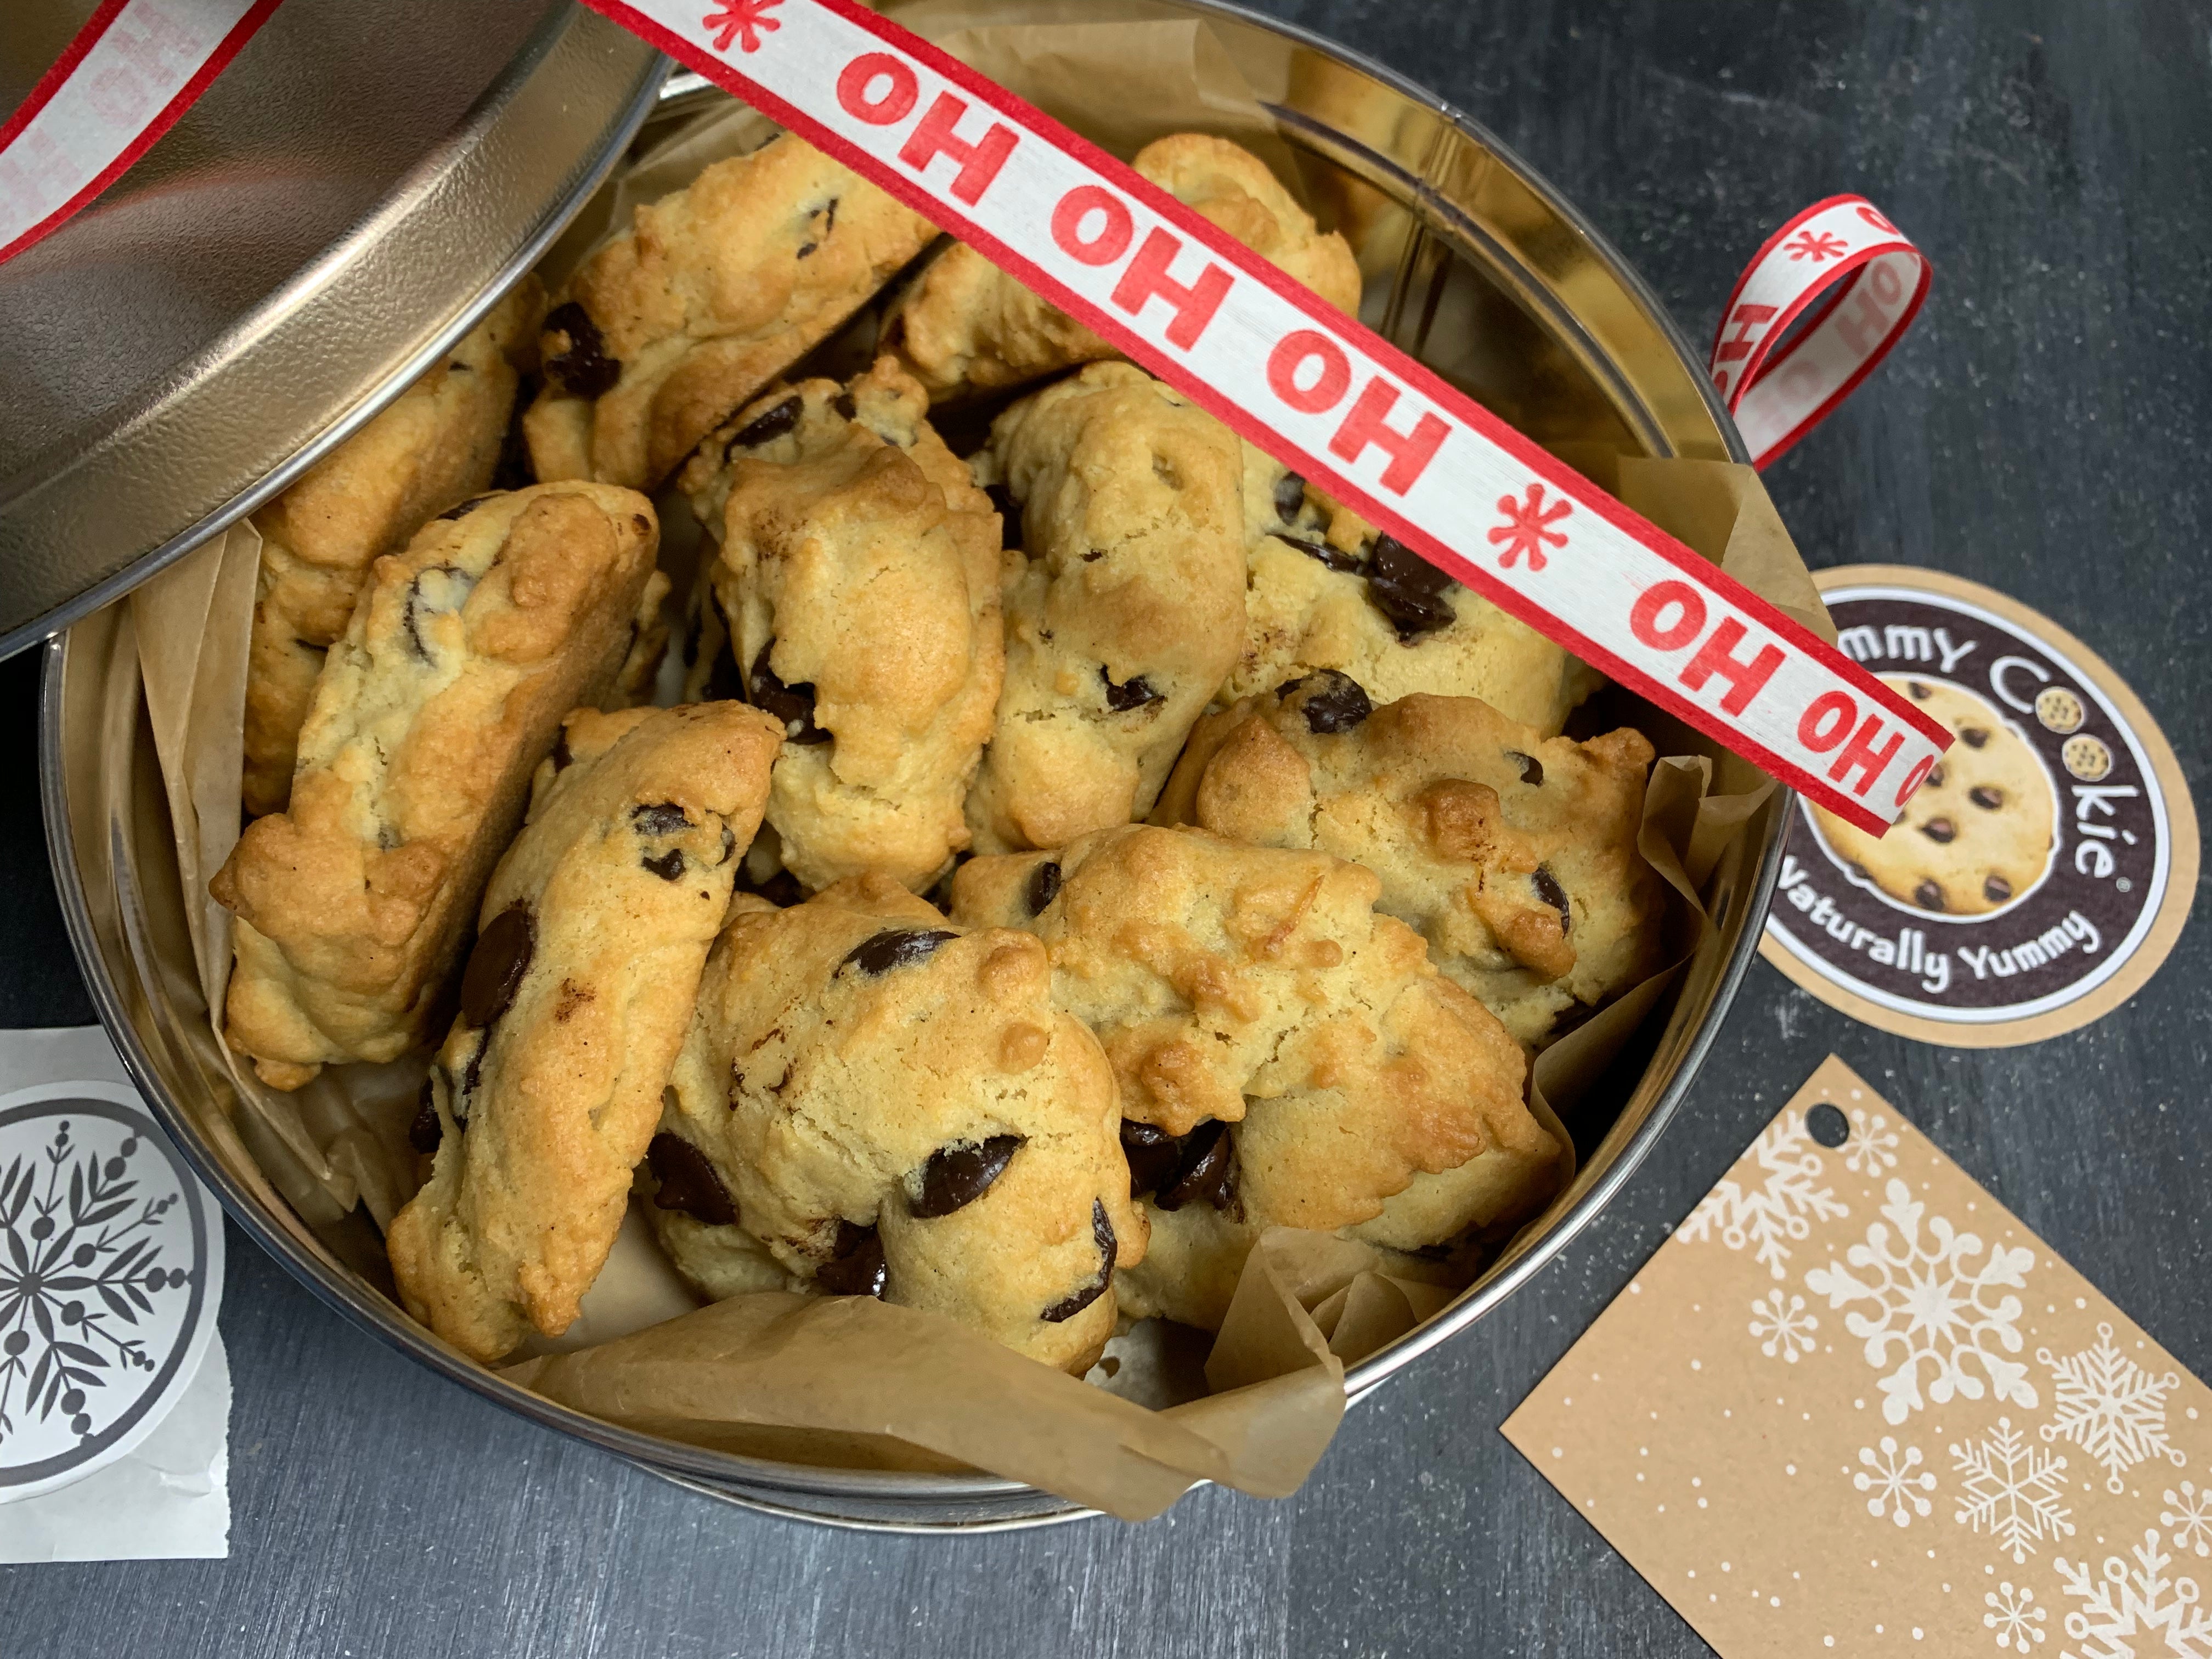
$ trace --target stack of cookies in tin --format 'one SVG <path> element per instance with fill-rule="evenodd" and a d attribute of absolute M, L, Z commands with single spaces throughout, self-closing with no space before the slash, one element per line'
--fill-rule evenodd
<path fill-rule="evenodd" d="M 1633 728 L 1562 736 L 1598 680 L 1585 666 L 1281 467 L 985 259 L 794 136 L 781 135 L 645 208 L 550 295 L 526 282 L 412 390 L 263 513 L 244 780 L 250 825 L 211 890 L 237 917 L 224 1036 L 270 1088 L 298 1089 L 329 1066 L 428 1064 L 411 1136 L 422 1186 L 388 1230 L 395 1284 L 410 1313 L 479 1360 L 571 1325 L 633 1201 L 701 1297 L 772 1291 L 872 1297 L 944 1314 L 1053 1366 L 1085 1372 L 1120 1326 L 1152 1316 L 1218 1329 L 1253 1242 L 1270 1226 L 1319 1230 L 1463 1275 L 1553 1194 L 1563 1149 L 1526 1103 L 1531 1057 L 1659 966 L 1662 884 L 1638 849 L 1652 744 Z M 1353 257 L 1255 157 L 1221 137 L 1183 133 L 1142 149 L 1137 169 L 1335 306 L 1358 310 Z"/>

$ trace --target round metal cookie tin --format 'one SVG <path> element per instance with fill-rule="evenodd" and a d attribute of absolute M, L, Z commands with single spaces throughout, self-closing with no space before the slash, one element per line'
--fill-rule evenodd
<path fill-rule="evenodd" d="M 0 1504 L 40 1496 L 82 1479 L 127 1455 L 160 1425 L 196 1376 L 216 1329 L 224 1271 L 222 1212 L 133 1092 L 117 1084 L 90 1080 L 38 1085 L 0 1096 Z"/>
<path fill-rule="evenodd" d="M 1369 280 L 1363 320 L 1543 444 L 1603 445 L 1621 454 L 1744 460 L 1742 443 L 1714 397 L 1697 354 L 1624 259 L 1551 188 L 1482 128 L 1412 82 L 1322 39 L 1213 0 L 1094 0 L 1080 21 L 1201 21 L 1255 88 L 1309 187 L 1352 240 Z M 764 1512 L 836 1525 L 921 1532 L 974 1531 L 1058 1522 L 1089 1513 L 1048 1493 L 999 1478 L 828 1469 L 708 1451 L 609 1425 L 516 1388 L 431 1338 L 392 1301 L 379 1237 L 360 1214 L 313 1226 L 286 1207 L 221 1132 L 231 1092 L 191 965 L 161 785 L 117 612 L 90 614 L 49 647 L 40 775 L 53 860 L 76 947 L 100 1009 L 135 1078 L 240 1224 L 342 1315 L 457 1382 L 542 1425 L 599 1446 L 690 1488 Z M 1724 854 L 1704 895 L 1716 925 L 1637 1039 L 1634 1055 L 1577 1120 L 1579 1170 L 1570 1188 L 1443 1313 L 1348 1370 L 1346 1390 L 1356 1400 L 1439 1343 L 1460 1338 L 1538 1271 L 1613 1197 L 1679 1107 L 1753 957 L 1777 873 L 1788 795 L 1778 791 Z M 1060 0 L 981 0 L 954 9 L 961 24 L 1068 21 Z M 663 105 L 672 120 L 721 96 L 693 76 L 677 76 Z"/>

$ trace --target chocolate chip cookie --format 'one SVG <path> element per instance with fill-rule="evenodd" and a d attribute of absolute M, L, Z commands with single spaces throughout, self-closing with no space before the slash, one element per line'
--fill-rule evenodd
<path fill-rule="evenodd" d="M 1059 852 L 974 859 L 954 876 L 952 918 L 963 925 L 1026 927 L 1045 943 L 1058 1001 L 1098 1034 L 1121 1088 L 1122 1139 L 1135 1192 L 1146 1194 L 1166 1253 L 1119 1274 L 1127 1310 L 1217 1328 L 1250 1242 L 1268 1224 L 1352 1232 L 1402 1249 L 1525 1214 L 1553 1190 L 1559 1149 L 1523 1107 L 1524 1054 L 1497 1019 L 1431 965 L 1419 935 L 1374 908 L 1382 884 L 1370 871 L 1322 853 L 1244 846 L 1196 830 L 1128 826 L 1082 837 Z"/>
<path fill-rule="evenodd" d="M 2051 859 L 2057 808 L 2051 779 L 2027 741 L 1996 708 L 1978 695 L 1949 683 L 1916 676 L 1883 676 L 1885 683 L 1901 690 L 1955 733 L 1957 740 L 1934 767 L 1886 836 L 1877 839 L 1820 808 L 1811 809 L 1823 840 L 1849 867 L 1896 902 L 1924 911 L 1954 915 L 1984 915 L 2007 907 L 2039 881 Z"/>
<path fill-rule="evenodd" d="M 1010 542 L 1006 582 L 1006 676 L 993 734 L 966 811 L 978 850 L 997 853 L 1060 845 L 1084 832 L 1127 823 L 1148 812 L 1189 730 L 1237 658 L 1245 630 L 1237 443 L 1226 429 L 1170 390 L 1127 363 L 1095 363 L 1012 407 L 994 422 L 988 449 L 974 459 L 979 476 L 1002 490 Z"/>
<path fill-rule="evenodd" d="M 1018 386 L 1071 366 L 1118 356 L 1113 347 L 969 246 L 956 243 L 931 262 L 885 319 L 884 344 L 898 353 L 937 402 Z M 1135 170 L 1342 311 L 1357 313 L 1361 279 L 1352 253 L 1340 235 L 1323 232 L 1259 159 L 1226 138 L 1186 132 L 1163 137 L 1145 147 L 1133 160 Z"/>
<path fill-rule="evenodd" d="M 562 714 L 608 694 L 645 617 L 659 532 L 649 501 L 629 489 L 568 483 L 489 496 L 422 528 L 403 552 L 378 559 L 343 641 L 331 647 L 303 728 L 289 809 L 250 824 L 210 889 L 236 915 L 236 962 L 228 989 L 226 1038 L 273 1087 L 297 1088 L 327 1062 L 392 1060 L 428 1038 L 428 1023 L 491 869 L 521 818 L 532 770 L 551 747 Z"/>
<path fill-rule="evenodd" d="M 462 977 L 460 1012 L 434 1065 L 413 1133 L 417 1150 L 436 1152 L 433 1175 L 391 1225 L 386 1241 L 397 1285 L 410 1313 L 476 1359 L 495 1360 L 534 1330 L 554 1336 L 567 1329 L 615 1241 L 636 1166 L 660 1117 L 663 1087 L 682 1041 L 708 949 L 720 928 L 742 852 L 757 828 L 781 731 L 770 716 L 737 702 L 604 714 L 586 708 L 569 714 L 554 754 L 540 765 L 530 820 L 495 870 L 480 908 L 477 941 Z"/>
<path fill-rule="evenodd" d="M 1030 1356 L 1079 1374 L 1094 1361 L 1115 1326 L 1115 1267 L 1142 1260 L 1147 1238 L 1118 1145 L 1114 1076 L 1091 1032 L 1054 1004 L 1045 947 L 1024 932 L 957 927 L 895 882 L 874 875 L 843 883 L 789 910 L 742 894 L 712 955 L 648 1164 L 662 1237 L 678 1266 L 708 1291 L 744 1251 L 705 1255 L 718 1237 L 738 1231 L 763 1243 L 787 1271 L 820 1293 L 871 1296 L 946 1314 Z"/>
<path fill-rule="evenodd" d="M 263 541 L 251 637 L 245 711 L 243 799 L 246 812 L 256 817 L 283 809 L 289 795 L 299 737 L 328 648 L 343 635 L 374 559 L 403 548 L 428 519 L 489 488 L 509 424 L 521 368 L 534 360 L 544 295 L 536 277 L 527 277 L 395 402 L 252 517 Z"/>
<path fill-rule="evenodd" d="M 1004 649 L 1000 617 L 1000 526 L 990 501 L 928 425 L 921 389 L 887 356 L 848 387 L 823 379 L 769 392 L 713 437 L 683 473 L 683 483 L 716 546 L 709 579 L 729 653 L 722 677 L 785 725 L 767 816 L 784 866 L 810 891 L 866 870 L 887 873 L 917 890 L 935 883 L 969 839 L 962 809 L 1000 698 Z"/>
<path fill-rule="evenodd" d="M 572 277 L 545 318 L 542 344 L 545 386 L 524 418 L 532 461 L 539 479 L 586 478 L 646 489 L 664 478 L 728 415 L 833 331 L 923 248 L 936 233 L 925 219 L 796 137 L 780 133 L 755 152 L 713 163 L 689 186 L 636 210 L 633 230 L 603 246 Z"/>
<path fill-rule="evenodd" d="M 1328 668 L 1347 673 L 1380 702 L 1419 693 L 1480 697 L 1509 717 L 1551 735 L 1560 731 L 1569 712 L 1602 682 L 1595 672 L 1532 629 L 1454 580 L 1395 539 L 1377 531 L 1255 447 L 1243 445 L 1243 495 L 1249 564 L 1248 639 L 1224 691 L 1230 698 L 1260 695 L 1304 673 Z"/>
<path fill-rule="evenodd" d="M 1437 967 L 1484 1004 L 1525 1047 L 1540 1047 L 1561 1017 L 1589 1011 L 1658 969 L 1662 886 L 1637 848 L 1652 745 L 1627 727 L 1583 743 L 1543 736 L 1475 699 L 1415 696 L 1377 706 L 1352 677 L 1318 670 L 1203 721 L 1163 800 L 1164 811 L 1232 838 L 1268 846 L 1316 848 L 1362 864 L 1382 882 L 1377 908 L 1420 932 Z"/>

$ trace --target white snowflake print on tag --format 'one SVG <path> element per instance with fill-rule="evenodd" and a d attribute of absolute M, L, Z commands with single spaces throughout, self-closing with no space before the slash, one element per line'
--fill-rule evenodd
<path fill-rule="evenodd" d="M 2008 1353 L 2024 1346 L 2017 1325 L 2022 1309 L 2018 1297 L 1995 1293 L 2023 1288 L 2033 1252 L 1993 1243 L 1982 1261 L 1983 1243 L 1976 1234 L 1958 1232 L 1942 1215 L 1923 1219 L 1926 1206 L 1913 1199 L 1903 1181 L 1891 1179 L 1881 1220 L 1869 1224 L 1864 1242 L 1849 1246 L 1844 1261 L 1808 1271 L 1806 1286 L 1829 1297 L 1832 1310 L 1870 1302 L 1873 1314 L 1855 1310 L 1845 1316 L 1845 1329 L 1863 1340 L 1865 1360 L 1878 1370 L 1890 1368 L 1879 1383 L 1887 1421 L 1899 1425 L 1929 1400 L 1946 1405 L 1956 1395 L 1976 1401 L 1992 1392 L 1996 1401 L 2033 1409 L 2039 1399 L 2024 1364 L 2006 1359 L 1984 1344 L 1993 1341 Z M 1923 1369 L 1932 1373 L 1923 1393 Z"/>
<path fill-rule="evenodd" d="M 1885 1115 L 1855 1107 L 1849 1114 L 1853 1131 L 1841 1153 L 1845 1165 L 1852 1172 L 1871 1178 L 1897 1166 L 1900 1138 Z"/>
<path fill-rule="evenodd" d="M 1887 1512 L 1893 1525 L 1906 1528 L 1915 1514 L 1925 1519 L 1931 1512 L 1932 1503 L 1926 1494 L 1936 1490 L 1936 1474 L 1922 1468 L 1923 1457 L 1917 1447 L 1907 1446 L 1900 1449 L 1894 1437 L 1886 1435 L 1880 1437 L 1879 1449 L 1863 1447 L 1858 1450 L 1858 1461 L 1866 1467 L 1854 1474 L 1852 1484 L 1860 1492 L 1869 1494 L 1865 1505 L 1869 1514 L 1879 1518 Z"/>
<path fill-rule="evenodd" d="M 1785 1303 L 1783 1291 L 1774 1290 L 1750 1304 L 1753 1316 L 1748 1326 L 1751 1335 L 1760 1340 L 1761 1353 L 1771 1358 L 1779 1356 L 1792 1364 L 1815 1346 L 1813 1334 L 1817 1328 L 1817 1318 L 1808 1310 L 1803 1297 L 1791 1293 Z"/>
<path fill-rule="evenodd" d="M 1996 1645 L 2002 1650 L 2027 1653 L 2032 1644 L 2041 1644 L 2047 1637 L 2042 1626 L 2047 1618 L 2047 1609 L 2034 1605 L 2033 1591 L 2024 1585 L 2016 1589 L 2009 1581 L 2002 1581 L 1997 1590 L 1984 1594 L 1984 1603 L 1992 1611 L 1984 1613 L 1983 1625 L 1994 1632 Z"/>
<path fill-rule="evenodd" d="M 2061 1557 L 2055 1563 L 2064 1582 L 2064 1593 L 2081 1604 L 2064 1615 L 2066 1634 L 2074 1645 L 2061 1650 L 2063 1659 L 2212 1659 L 2212 1618 L 2208 1618 L 2194 1580 L 2167 1575 L 2172 1560 L 2160 1547 L 2160 1534 L 2151 1528 L 2131 1550 L 2132 1564 L 2118 1555 L 2105 1559 L 2100 1576 L 2093 1577 L 2087 1561 L 2075 1565 Z"/>
<path fill-rule="evenodd" d="M 2095 1346 L 2063 1359 L 2054 1358 L 2049 1348 L 2038 1349 L 2037 1360 L 2053 1372 L 2055 1421 L 2040 1429 L 2046 1442 L 2063 1437 L 2080 1446 L 2107 1470 L 2106 1490 L 2116 1495 L 2125 1490 L 2124 1471 L 2151 1458 L 2163 1456 L 2177 1467 L 2185 1467 L 2185 1455 L 2168 1443 L 2165 1397 L 2181 1382 L 2179 1374 L 2171 1370 L 2154 1377 L 2122 1353 L 2112 1343 L 2113 1326 L 2100 1322 Z"/>
<path fill-rule="evenodd" d="M 127 1452 L 157 1425 L 175 1393 L 188 1384 L 213 1334 L 212 1285 L 220 1272 L 220 1223 L 210 1229 L 211 1203 L 197 1188 L 129 1090 L 91 1082 L 37 1086 L 0 1098 L 0 1501 L 48 1492 Z"/>
<path fill-rule="evenodd" d="M 40 1158 L 16 1157 L 0 1175 L 0 1438 L 88 1437 L 94 1431 L 98 1395 L 125 1372 L 154 1370 L 158 1339 L 149 1352 L 150 1328 L 159 1328 L 155 1298 L 171 1304 L 189 1281 L 187 1268 L 170 1266 L 155 1239 L 161 1221 L 181 1199 L 176 1191 L 146 1193 L 128 1166 L 137 1140 L 95 1119 L 77 1126 L 64 1120 Z"/>
<path fill-rule="evenodd" d="M 2160 1521 L 2172 1530 L 2172 1540 L 2176 1551 L 2192 1550 L 2199 1558 L 2212 1556 L 2212 1489 L 2200 1491 L 2190 1481 L 2180 1482 L 2179 1491 L 2168 1490 L 2162 1494 L 2166 1507 L 2160 1511 Z"/>
<path fill-rule="evenodd" d="M 1826 1171 L 1821 1152 L 1808 1133 L 1803 1114 L 1790 1109 L 1762 1132 L 1751 1150 L 1763 1177 L 1758 1188 L 1749 1188 L 1732 1176 L 1717 1184 L 1676 1232 L 1679 1243 L 1709 1243 L 1716 1235 L 1730 1251 L 1753 1248 L 1756 1258 L 1777 1281 L 1785 1279 L 1790 1243 L 1808 1237 L 1812 1222 L 1846 1218 L 1849 1210 L 1820 1180 Z"/>
<path fill-rule="evenodd" d="M 1964 1477 L 1954 1519 L 1977 1533 L 1988 1532 L 2002 1551 L 2010 1552 L 2014 1565 L 2022 1565 L 2043 1539 L 2057 1540 L 2075 1532 L 2069 1509 L 2057 1502 L 2063 1492 L 2067 1458 L 2033 1448 L 2024 1430 L 2014 1430 L 2008 1417 L 2000 1417 L 1995 1430 L 1984 1439 L 1949 1447 L 1956 1472 Z"/>

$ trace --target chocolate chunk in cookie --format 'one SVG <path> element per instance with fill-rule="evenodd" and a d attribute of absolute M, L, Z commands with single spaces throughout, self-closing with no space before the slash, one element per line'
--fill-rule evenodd
<path fill-rule="evenodd" d="M 647 1149 L 647 1163 L 656 1185 L 653 1203 L 660 1209 L 684 1212 L 708 1225 L 732 1225 L 738 1219 L 736 1206 L 712 1164 L 697 1148 L 678 1135 L 664 1133 L 653 1134 Z"/>
<path fill-rule="evenodd" d="M 620 379 L 623 364 L 606 355 L 605 337 L 581 305 L 571 301 L 553 307 L 545 317 L 542 365 L 548 380 L 574 397 L 595 399 L 612 389 Z"/>
<path fill-rule="evenodd" d="M 1310 731 L 1316 735 L 1335 735 L 1355 728 L 1369 718 L 1374 708 L 1364 688 L 1347 675 L 1334 670 L 1322 670 L 1285 684 L 1277 694 L 1286 700 L 1294 700 Z"/>
<path fill-rule="evenodd" d="M 492 1026 L 511 1005 L 534 954 L 535 930 L 526 903 L 516 903 L 501 911 L 480 935 L 462 976 L 461 1017 L 469 1025 L 481 1030 Z"/>
<path fill-rule="evenodd" d="M 859 1227 L 848 1221 L 839 1220 L 828 1258 L 817 1266 L 814 1284 L 827 1295 L 884 1297 L 888 1282 L 888 1267 L 880 1234 L 875 1227 Z"/>
<path fill-rule="evenodd" d="M 947 929 L 899 929 L 879 931 L 854 948 L 840 965 L 854 967 L 866 975 L 881 975 L 927 960 L 945 943 L 957 936 Z"/>
<path fill-rule="evenodd" d="M 1443 630 L 1455 619 L 1455 611 L 1446 596 L 1459 586 L 1443 571 L 1388 535 L 1378 535 L 1370 549 L 1365 569 L 1369 600 L 1392 624 L 1401 643 L 1409 643 L 1422 635 Z"/>
<path fill-rule="evenodd" d="M 1102 1262 L 1096 1277 L 1076 1292 L 1044 1310 L 1041 1316 L 1046 1323 L 1063 1323 L 1091 1305 L 1105 1292 L 1111 1282 L 1118 1255 L 1118 1241 L 1103 1204 L 1094 1200 L 1092 1217 L 1093 1236 L 1101 1250 Z"/>
<path fill-rule="evenodd" d="M 948 1215 L 981 1197 L 1003 1172 L 1024 1143 L 1024 1137 L 1008 1134 L 990 1137 L 982 1141 L 943 1148 L 933 1153 L 921 1171 L 919 1195 L 910 1201 L 910 1212 L 919 1218 Z"/>
<path fill-rule="evenodd" d="M 795 430 L 804 408 L 804 398 L 795 394 L 772 404 L 763 412 L 751 416 L 735 430 L 723 446 L 725 452 L 760 447 Z M 852 417 L 852 398 L 842 392 L 832 399 L 833 410 L 849 421 Z"/>

